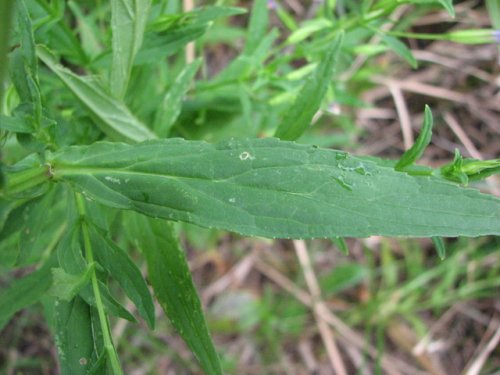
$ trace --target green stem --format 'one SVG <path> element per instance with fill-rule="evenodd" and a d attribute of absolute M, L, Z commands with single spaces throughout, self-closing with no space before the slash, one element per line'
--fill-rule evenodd
<path fill-rule="evenodd" d="M 104 345 L 112 370 L 115 375 L 123 375 L 123 374 L 115 348 L 113 344 L 109 325 L 102 300 L 95 268 L 94 269 L 91 278 L 92 286 L 95 298 L 96 306 L 102 330 Z M 82 233 L 84 242 L 85 256 L 88 264 L 94 263 L 94 259 L 88 226 L 87 222 L 83 219 L 81 223 L 82 227 Z M 79 213 L 85 219 L 85 203 L 81 194 L 77 194 L 76 197 Z"/>
<path fill-rule="evenodd" d="M 425 40 L 448 40 L 450 39 L 448 35 L 446 34 L 439 34 L 417 33 L 408 32 L 394 31 L 388 31 L 387 34 L 398 37 L 402 37 L 407 38 Z"/>

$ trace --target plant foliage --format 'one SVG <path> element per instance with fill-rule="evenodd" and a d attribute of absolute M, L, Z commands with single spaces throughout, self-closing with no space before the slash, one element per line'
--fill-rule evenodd
<path fill-rule="evenodd" d="M 34 271 L 0 291 L 0 329 L 21 309 L 39 301 L 54 308 L 52 323 L 62 374 L 122 374 L 122 369 L 111 336 L 109 315 L 133 321 L 140 317 L 153 329 L 156 315 L 148 281 L 154 295 L 207 374 L 223 373 L 174 223 L 178 221 L 255 236 L 274 238 L 329 238 L 343 245 L 342 237 L 390 236 L 433 237 L 442 258 L 446 255 L 441 237 L 500 235 L 500 199 L 460 185 L 499 172 L 499 161 L 464 160 L 458 154 L 453 163 L 438 170 L 414 165 L 431 140 L 432 114 L 426 107 L 423 131 L 415 144 L 398 162 L 351 155 L 345 152 L 294 142 L 307 134 L 314 117 L 323 112 L 327 104 L 350 96 L 345 85 L 340 84 L 340 74 L 347 70 L 354 56 L 352 46 L 378 33 L 387 46 L 415 67 L 416 61 L 402 41 L 381 31 L 391 12 L 402 3 L 442 6 L 453 16 L 452 1 L 363 2 L 363 6 L 333 22 L 334 10 L 329 1 L 318 18 L 299 26 L 282 9 L 275 10 L 291 35 L 281 46 L 277 42 L 279 31 L 269 28 L 269 2 L 256 0 L 250 13 L 247 33 L 238 33 L 224 20 L 246 12 L 240 8 L 213 6 L 182 13 L 173 1 L 111 1 L 109 9 L 98 4 L 39 0 L 19 0 L 10 13 L 10 1 L 0 4 L 0 69 L 2 158 L 0 162 L 0 262 L 7 270 L 34 265 Z M 208 64 L 201 58 L 187 62 L 182 51 L 188 42 L 208 43 L 222 33 L 229 43 L 240 37 L 246 41 L 241 54 L 217 74 L 207 74 Z M 136 317 L 122 305 L 119 290 L 136 306 Z M 134 248 L 146 259 L 146 272 L 136 265 Z M 307 61 L 300 70 L 294 70 L 294 61 Z M 10 77 L 2 81 L 7 64 Z"/>

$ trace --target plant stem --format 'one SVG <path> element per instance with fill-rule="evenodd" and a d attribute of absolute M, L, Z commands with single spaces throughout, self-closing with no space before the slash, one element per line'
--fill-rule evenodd
<path fill-rule="evenodd" d="M 103 335 L 104 346 L 109 359 L 112 370 L 115 375 L 123 375 L 123 374 L 115 348 L 113 344 L 109 325 L 103 304 L 97 278 L 96 272 L 94 267 L 91 278 L 92 286 L 94 294 L 99 318 Z M 84 199 L 81 194 L 77 193 L 76 198 L 79 213 L 83 219 L 81 223 L 85 252 L 85 256 L 88 264 L 94 263 L 94 259 L 88 226 L 88 224 L 85 220 L 85 204 Z"/>

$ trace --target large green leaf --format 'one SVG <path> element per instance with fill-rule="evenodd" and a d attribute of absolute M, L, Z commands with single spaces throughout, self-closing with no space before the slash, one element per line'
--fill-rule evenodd
<path fill-rule="evenodd" d="M 111 0 L 112 15 L 111 20 L 112 35 L 113 61 L 111 72 L 110 85 L 111 92 L 117 97 L 122 98 L 126 91 L 135 57 L 142 43 L 145 26 L 149 12 L 151 0 Z"/>
<path fill-rule="evenodd" d="M 148 273 L 150 281 L 155 291 L 155 295 L 174 326 L 193 352 L 207 374 L 222 374 L 220 362 L 209 334 L 198 295 L 190 273 L 185 253 L 179 244 L 172 224 L 161 220 L 148 218 L 142 215 L 130 214 L 126 216 L 126 228 L 146 257 L 148 266 Z"/>
<path fill-rule="evenodd" d="M 500 199 L 458 186 L 434 176 L 411 176 L 365 158 L 351 156 L 345 153 L 271 139 L 233 140 L 213 145 L 202 142 L 168 138 L 134 145 L 102 142 L 89 146 L 70 147 L 48 156 L 54 181 L 68 181 L 88 197 L 109 206 L 136 210 L 151 216 L 194 223 L 206 227 L 214 227 L 253 236 L 289 238 L 342 237 L 361 237 L 373 235 L 425 237 L 436 236 L 475 236 L 500 233 Z"/>

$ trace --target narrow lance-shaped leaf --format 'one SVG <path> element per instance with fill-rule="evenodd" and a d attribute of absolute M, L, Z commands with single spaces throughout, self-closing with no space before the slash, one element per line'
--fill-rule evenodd
<path fill-rule="evenodd" d="M 286 114 L 276 132 L 275 136 L 284 140 L 294 140 L 300 137 L 308 127 L 314 115 L 319 109 L 324 96 L 327 91 L 343 38 L 343 34 L 340 34 L 335 40 L 331 48 L 316 69 L 308 79 L 300 91 L 296 99 L 289 110 Z"/>
<path fill-rule="evenodd" d="M 436 249 L 437 253 L 441 260 L 445 259 L 446 255 L 446 248 L 443 239 L 440 237 L 432 237 L 431 239 Z"/>
<path fill-rule="evenodd" d="M 42 107 L 40 91 L 38 81 L 38 62 L 36 56 L 34 37 L 31 20 L 24 0 L 17 1 L 17 19 L 19 31 L 19 36 L 20 48 L 15 50 L 11 54 L 11 63 L 10 68 L 12 81 L 20 98 L 21 102 L 27 104 L 27 107 L 20 112 L 26 112 L 34 126 L 38 129 L 41 125 L 42 113 Z"/>
<path fill-rule="evenodd" d="M 268 0 L 256 0 L 253 5 L 249 22 L 246 44 L 243 53 L 247 55 L 251 55 L 258 46 L 265 35 L 268 24 L 269 17 Z"/>
<path fill-rule="evenodd" d="M 431 140 L 432 136 L 433 118 L 430 108 L 426 104 L 424 115 L 424 121 L 422 129 L 414 144 L 403 154 L 398 162 L 395 167 L 396 170 L 402 171 L 406 167 L 411 165 L 417 161 L 422 155 L 429 144 Z"/>
<path fill-rule="evenodd" d="M 31 20 L 24 0 L 17 0 L 17 11 L 21 42 L 21 51 L 26 68 L 29 74 L 36 80 L 38 76 L 38 64 L 36 56 L 34 37 Z"/>
<path fill-rule="evenodd" d="M 90 308 L 79 296 L 69 302 L 62 300 L 55 300 L 55 339 L 58 353 L 61 375 L 86 375 L 91 365 L 94 350 L 92 328 L 90 314 Z"/>
<path fill-rule="evenodd" d="M 0 4 L 0 102 L 2 102 L 4 87 L 3 83 L 7 65 L 7 54 L 9 46 L 9 38 L 11 29 L 12 17 L 14 6 L 14 2 L 10 1 L 1 1 Z"/>
<path fill-rule="evenodd" d="M 333 237 L 332 240 L 339 250 L 345 255 L 349 255 L 349 249 L 347 244 L 344 238 L 340 237 Z"/>
<path fill-rule="evenodd" d="M 383 42 L 397 54 L 408 62 L 412 68 L 416 69 L 418 67 L 418 63 L 411 51 L 404 43 L 395 37 L 381 33 L 379 34 L 381 37 Z"/>
<path fill-rule="evenodd" d="M 97 260 L 110 275 L 123 289 L 126 294 L 135 304 L 140 314 L 146 321 L 151 328 L 154 328 L 155 322 L 155 317 L 153 301 L 145 281 L 140 271 L 124 250 L 117 246 L 111 241 L 103 236 L 95 226 L 90 227 L 90 234 L 95 254 Z"/>
<path fill-rule="evenodd" d="M 191 85 L 193 79 L 201 64 L 201 59 L 197 59 L 182 70 L 171 87 L 166 94 L 163 100 L 161 107 L 156 114 L 154 124 L 154 128 L 157 135 L 161 138 L 167 137 L 172 126 L 181 112 L 182 102 L 184 96 Z"/>
<path fill-rule="evenodd" d="M 363 237 L 373 235 L 426 237 L 437 236 L 475 236 L 500 233 L 500 199 L 471 189 L 462 188 L 440 178 L 431 176 L 412 176 L 378 164 L 370 159 L 350 156 L 346 153 L 271 139 L 233 140 L 213 145 L 202 142 L 169 139 L 146 142 L 135 145 L 99 143 L 89 146 L 70 147 L 48 156 L 54 180 L 68 181 L 78 190 L 106 205 L 120 208 L 133 209 L 148 215 L 189 222 L 207 227 L 214 227 L 252 236 L 289 238 L 348 237 Z"/>
<path fill-rule="evenodd" d="M 89 268 L 83 256 L 80 244 L 80 238 L 79 225 L 79 221 L 75 221 L 70 225 L 61 241 L 59 243 L 57 250 L 57 255 L 60 267 L 68 274 L 73 275 L 83 275 Z M 126 310 L 121 304 L 112 297 L 110 292 L 106 285 L 99 281 L 99 288 L 105 312 L 136 323 L 136 320 L 131 313 Z M 92 287 L 89 283 L 79 290 L 79 295 L 83 298 L 85 302 L 91 306 L 96 306 L 95 296 L 92 289 Z M 74 219 L 68 211 L 69 222 Z"/>
<path fill-rule="evenodd" d="M 116 97 L 121 98 L 125 95 L 135 57 L 141 45 L 151 2 L 150 0 L 111 0 L 111 6 L 112 14 L 111 21 L 112 35 L 113 61 L 111 71 L 110 85 L 111 91 Z"/>
<path fill-rule="evenodd" d="M 114 139 L 132 142 L 138 142 L 156 137 L 153 132 L 132 115 L 124 103 L 114 98 L 103 89 L 96 80 L 90 77 L 82 77 L 73 73 L 59 64 L 46 48 L 40 46 L 36 49 L 39 57 L 61 80 L 83 105 L 89 110 L 90 114 L 94 117 L 96 124 L 105 134 Z"/>
<path fill-rule="evenodd" d="M 452 0 L 437 0 L 448 13 L 451 16 L 449 17 L 455 18 L 455 11 Z"/>
<path fill-rule="evenodd" d="M 131 212 L 126 217 L 126 223 L 127 229 L 135 240 L 137 245 L 146 256 L 148 267 L 148 275 L 158 300 L 172 323 L 194 354 L 207 374 L 222 374 L 221 365 L 207 328 L 200 301 L 191 276 L 185 254 L 178 242 L 172 224 L 161 220 L 148 218 Z"/>

